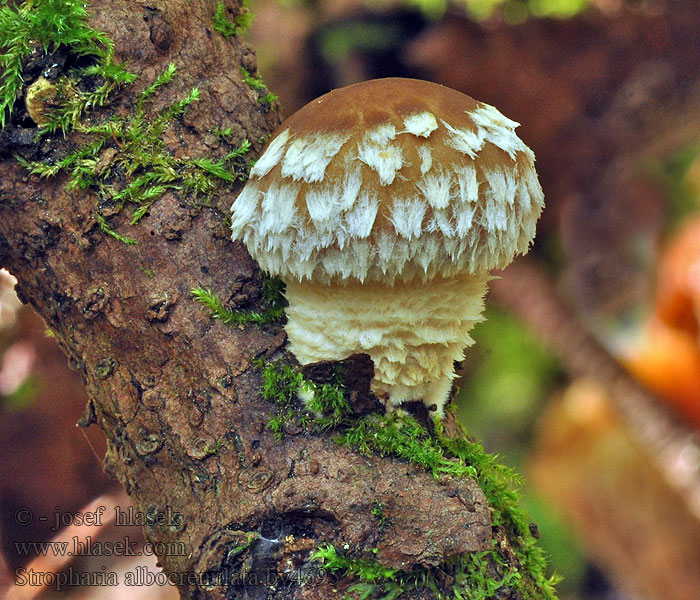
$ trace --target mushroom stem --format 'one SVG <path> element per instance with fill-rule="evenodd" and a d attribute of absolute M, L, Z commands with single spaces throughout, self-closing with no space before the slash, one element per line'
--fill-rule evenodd
<path fill-rule="evenodd" d="M 421 400 L 429 407 L 435 405 L 440 416 L 448 399 L 454 377 L 454 362 L 464 359 L 463 349 L 474 342 L 468 334 L 474 324 L 481 321 L 487 284 L 492 277 L 486 274 L 461 274 L 453 277 L 439 277 L 423 282 L 415 279 L 408 282 L 397 281 L 392 285 L 377 281 L 353 281 L 323 285 L 310 282 L 286 281 L 286 295 L 289 302 L 286 328 L 291 350 L 301 364 L 330 360 L 342 360 L 354 354 L 366 353 L 373 359 L 375 372 L 370 389 L 390 408 L 406 401 Z"/>

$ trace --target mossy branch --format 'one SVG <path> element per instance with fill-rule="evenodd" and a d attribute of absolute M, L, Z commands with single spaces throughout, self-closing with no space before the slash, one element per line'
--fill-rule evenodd
<path fill-rule="evenodd" d="M 431 431 L 409 414 L 400 409 L 385 415 L 374 413 L 354 417 L 342 384 L 342 370 L 337 370 L 334 383 L 320 385 L 305 378 L 302 373 L 284 361 L 259 363 L 263 378 L 261 393 L 265 399 L 275 402 L 278 411 L 267 425 L 281 438 L 284 434 L 286 422 L 292 421 L 312 432 L 334 429 L 336 443 L 350 447 L 361 453 L 393 457 L 421 465 L 435 477 L 474 478 L 484 492 L 491 508 L 493 527 L 507 532 L 518 564 L 508 566 L 495 539 L 491 550 L 479 553 L 467 553 L 450 559 L 435 569 L 421 569 L 407 573 L 385 568 L 372 558 L 358 558 L 345 555 L 332 546 L 323 545 L 311 556 L 333 572 L 343 572 L 361 581 L 350 589 L 359 598 L 395 598 L 403 591 L 424 586 L 437 591 L 440 571 L 454 578 L 453 598 L 486 600 L 493 597 L 497 589 L 508 588 L 518 591 L 526 600 L 556 600 L 554 588 L 558 578 L 546 576 L 546 560 L 530 529 L 530 522 L 520 505 L 520 496 L 512 487 L 522 484 L 520 477 L 511 469 L 499 463 L 497 457 L 486 453 L 482 446 L 468 440 L 463 432 L 456 438 L 447 436 L 440 418 L 434 418 Z"/>
<path fill-rule="evenodd" d="M 497 590 L 508 588 L 517 590 L 525 600 L 555 600 L 556 576 L 548 577 L 545 557 L 530 529 L 530 521 L 520 506 L 520 496 L 514 488 L 523 482 L 515 471 L 499 463 L 496 456 L 488 454 L 481 445 L 468 440 L 464 432 L 458 437 L 448 436 L 440 419 L 435 417 L 430 430 L 401 408 L 385 415 L 373 413 L 355 417 L 347 398 L 340 365 L 336 370 L 332 383 L 319 384 L 306 378 L 289 363 L 281 360 L 274 362 L 258 362 L 263 380 L 261 390 L 263 398 L 275 403 L 276 412 L 267 425 L 280 440 L 288 423 L 292 422 L 312 433 L 336 430 L 335 442 L 367 455 L 374 453 L 397 458 L 421 465 L 435 477 L 474 478 L 484 492 L 491 508 L 493 527 L 507 532 L 518 564 L 508 566 L 495 539 L 491 550 L 479 553 L 467 553 L 450 559 L 436 569 L 423 569 L 407 573 L 384 567 L 372 558 L 358 558 L 345 555 L 332 546 L 322 545 L 311 557 L 333 573 L 342 572 L 361 580 L 350 589 L 359 598 L 395 598 L 404 591 L 421 587 L 438 590 L 439 571 L 454 578 L 453 598 L 486 600 L 493 597 Z M 231 324 L 256 322 L 258 313 L 237 313 L 225 308 L 221 300 L 207 290 L 196 294 L 197 299 L 208 307 L 214 317 Z M 281 288 L 275 292 L 282 309 Z"/>

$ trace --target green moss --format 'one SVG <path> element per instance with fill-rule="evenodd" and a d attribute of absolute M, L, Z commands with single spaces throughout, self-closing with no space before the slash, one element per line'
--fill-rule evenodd
<path fill-rule="evenodd" d="M 284 361 L 270 362 L 266 363 L 259 361 L 256 365 L 261 371 L 263 379 L 261 394 L 264 399 L 275 402 L 276 412 L 268 423 L 268 428 L 272 430 L 278 438 L 282 437 L 285 425 L 293 423 L 310 431 L 321 431 L 335 429 L 348 420 L 352 412 L 351 408 L 345 397 L 341 371 L 338 367 L 331 383 L 319 384 L 311 380 L 304 378 L 303 374 Z M 299 393 L 308 400 L 303 404 L 299 399 Z"/>
<path fill-rule="evenodd" d="M 135 76 L 127 72 L 123 66 L 115 63 L 113 58 L 114 48 L 112 41 L 103 33 L 95 30 L 87 25 L 87 13 L 84 2 L 80 0 L 34 0 L 25 2 L 18 8 L 6 6 L 5 0 L 0 7 L 0 102 L 0 130 L 4 127 L 13 110 L 13 106 L 24 85 L 23 62 L 35 51 L 37 44 L 50 54 L 65 46 L 75 55 L 81 57 L 89 56 L 94 58 L 95 63 L 76 72 L 77 76 L 100 75 L 103 83 L 84 97 L 85 104 L 72 103 L 72 118 L 77 119 L 89 102 L 101 106 L 110 92 L 120 85 L 134 80 Z"/>
<path fill-rule="evenodd" d="M 216 189 L 219 182 L 230 183 L 247 178 L 248 167 L 243 158 L 250 151 L 251 143 L 245 139 L 239 147 L 217 160 L 209 158 L 176 158 L 166 153 L 162 137 L 167 128 L 193 104 L 199 100 L 200 92 L 195 87 L 183 98 L 170 104 L 154 117 L 146 117 L 145 105 L 161 88 L 171 82 L 177 70 L 171 63 L 138 97 L 133 114 L 122 117 L 110 117 L 101 122 L 88 125 L 79 122 L 69 125 L 72 129 L 88 136 L 89 141 L 54 163 L 27 160 L 17 155 L 17 160 L 33 174 L 42 177 L 52 177 L 62 172 L 68 175 L 67 189 L 92 189 L 99 198 L 95 218 L 102 231 L 126 244 L 135 244 L 136 240 L 115 231 L 101 212 L 100 207 L 109 207 L 111 213 L 118 213 L 127 206 L 132 206 L 130 224 L 136 225 L 163 194 L 169 190 L 177 190 L 195 199 L 203 197 L 205 202 Z M 63 122 L 65 113 L 60 110 L 52 115 L 54 120 L 41 131 L 52 132 L 58 122 Z"/>
<path fill-rule="evenodd" d="M 329 572 L 343 576 L 351 576 L 360 581 L 349 587 L 348 592 L 344 597 L 362 600 L 368 598 L 383 600 L 393 600 L 400 597 L 405 592 L 417 589 L 429 589 L 440 599 L 451 598 L 457 600 L 486 600 L 497 598 L 506 590 L 517 590 L 522 576 L 516 569 L 507 566 L 499 556 L 495 549 L 481 552 L 467 553 L 451 558 L 435 569 L 422 568 L 409 573 L 382 566 L 376 560 L 364 558 L 356 558 L 348 556 L 331 545 L 325 544 L 312 553 L 311 560 L 318 562 Z M 441 590 L 440 581 L 450 577 L 454 582 L 451 587 L 451 593 L 447 597 Z M 538 598 L 547 596 L 534 596 Z"/>
<path fill-rule="evenodd" d="M 372 414 L 349 424 L 336 439 L 337 443 L 348 446 L 363 454 L 377 453 L 383 456 L 393 456 L 419 464 L 429 471 L 437 478 L 443 475 L 451 475 L 457 477 L 476 477 L 476 470 L 472 465 L 455 459 L 447 455 L 444 448 L 435 442 L 434 438 L 427 429 L 407 413 L 400 411 L 394 411 L 387 415 Z"/>
<path fill-rule="evenodd" d="M 229 127 L 224 129 L 214 128 L 212 132 L 218 139 L 222 140 L 232 135 L 232 129 L 233 128 Z"/>
<path fill-rule="evenodd" d="M 283 316 L 286 303 L 283 294 L 283 283 L 279 280 L 265 276 L 262 283 L 263 299 L 267 309 L 262 312 L 243 310 L 233 310 L 226 307 L 220 297 L 210 289 L 199 287 L 190 291 L 193 298 L 207 309 L 213 318 L 221 321 L 227 325 L 238 326 L 252 323 L 259 324 L 267 324 L 279 320 Z"/>
<path fill-rule="evenodd" d="M 148 278 L 151 279 L 155 277 L 155 273 L 150 269 L 142 265 L 139 265 L 141 269 Z"/>
<path fill-rule="evenodd" d="M 285 425 L 290 422 L 294 421 L 299 413 L 297 409 L 297 394 L 304 382 L 304 376 L 285 362 L 265 363 L 261 360 L 255 364 L 262 371 L 263 383 L 260 393 L 264 399 L 274 402 L 276 410 L 275 414 L 269 419 L 267 426 L 274 434 L 277 439 L 282 439 Z"/>
<path fill-rule="evenodd" d="M 212 28 L 226 38 L 228 38 L 239 34 L 250 26 L 253 20 L 253 16 L 250 9 L 248 0 L 243 0 L 241 9 L 241 13 L 232 18 L 227 15 L 228 10 L 223 2 L 217 2 L 215 12 L 212 18 Z"/>
<path fill-rule="evenodd" d="M 103 106 L 107 103 L 108 98 L 118 87 L 132 83 L 137 79 L 136 75 L 125 70 L 122 65 L 100 63 L 76 70 L 69 75 L 59 78 L 56 85 L 57 89 L 56 101 L 59 105 L 48 113 L 48 119 L 41 126 L 39 134 L 52 133 L 60 129 L 66 132 L 77 126 L 86 111 L 92 108 Z M 92 91 L 84 91 L 80 89 L 79 83 L 82 78 L 94 78 L 105 82 Z"/>
<path fill-rule="evenodd" d="M 372 559 L 354 558 L 349 557 L 338 551 L 334 546 L 327 544 L 323 544 L 311 554 L 311 559 L 322 564 L 327 571 L 334 573 L 342 573 L 348 575 L 352 575 L 364 582 L 372 583 L 379 581 L 395 580 L 399 577 L 400 571 L 380 565 L 377 561 Z"/>
<path fill-rule="evenodd" d="M 301 387 L 307 398 L 306 409 L 313 414 L 312 424 L 318 429 L 325 430 L 335 429 L 348 421 L 352 414 L 351 408 L 345 397 L 345 390 L 342 380 L 342 369 L 339 365 L 334 372 L 332 382 L 320 384 L 308 379 L 303 380 Z"/>
<path fill-rule="evenodd" d="M 244 82 L 250 87 L 258 93 L 258 102 L 262 104 L 271 106 L 278 101 L 278 97 L 274 94 L 270 93 L 266 86 L 263 82 L 261 77 L 255 77 L 248 72 L 245 68 L 241 67 L 241 72 Z"/>
<path fill-rule="evenodd" d="M 0 57 L 0 124 L 4 126 L 24 85 L 23 63 L 38 47 L 48 54 L 64 48 L 70 57 L 67 64 L 85 65 L 85 60 L 76 63 L 76 58 L 89 56 L 88 65 L 69 68 L 45 90 L 31 94 L 33 111 L 38 120 L 37 139 L 49 136 L 62 129 L 63 133 L 74 131 L 87 141 L 59 160 L 35 161 L 17 155 L 17 160 L 33 174 L 42 177 L 52 177 L 62 173 L 67 175 L 67 189 L 90 189 L 96 194 L 97 206 L 94 216 L 96 223 L 103 232 L 126 244 L 135 244 L 136 240 L 117 231 L 107 219 L 131 206 L 130 224 L 135 225 L 146 215 L 153 204 L 169 190 L 176 190 L 193 202 L 206 205 L 212 193 L 224 185 L 246 178 L 250 167 L 245 156 L 252 146 L 248 140 L 221 158 L 174 158 L 166 150 L 161 139 L 168 127 L 185 113 L 199 98 L 201 92 L 195 87 L 184 97 L 172 103 L 155 116 L 147 116 L 146 107 L 159 90 L 170 83 L 178 70 L 172 63 L 138 95 L 132 112 L 124 116 L 92 115 L 89 122 L 82 118 L 87 111 L 106 104 L 111 94 L 120 86 L 132 84 L 138 77 L 113 61 L 113 42 L 104 34 L 89 27 L 86 22 L 88 16 L 83 3 L 70 0 L 36 0 L 25 2 L 19 9 L 0 6 L 0 46 L 5 51 Z"/>
<path fill-rule="evenodd" d="M 453 557 L 438 567 L 406 573 L 385 568 L 375 560 L 345 555 L 329 545 L 321 546 L 312 556 L 331 572 L 342 572 L 360 580 L 350 590 L 356 598 L 396 598 L 409 589 L 428 587 L 441 597 L 438 583 L 450 575 L 454 580 L 451 598 L 479 600 L 495 597 L 497 589 L 508 588 L 518 592 L 527 600 L 555 600 L 554 579 L 546 577 L 546 560 L 530 530 L 530 521 L 520 507 L 520 495 L 512 488 L 522 483 L 519 476 L 511 469 L 499 463 L 496 457 L 485 452 L 482 446 L 469 440 L 463 431 L 457 439 L 447 436 L 441 421 L 435 418 L 430 429 L 400 409 L 386 415 L 374 413 L 355 417 L 345 396 L 341 370 L 337 371 L 333 383 L 320 385 L 304 378 L 303 374 L 284 361 L 258 363 L 263 378 L 261 396 L 276 404 L 276 413 L 267 426 L 281 438 L 288 422 L 303 427 L 309 432 L 332 429 L 338 431 L 334 441 L 366 455 L 374 453 L 384 456 L 391 456 L 420 465 L 435 476 L 468 477 L 475 479 L 485 494 L 492 512 L 492 522 L 495 532 L 492 550 Z M 499 532 L 509 539 L 512 555 L 505 556 L 495 536 Z M 386 518 L 381 505 L 374 504 L 372 512 L 380 521 Z M 299 394 L 307 399 L 306 404 L 299 401 Z"/>
<path fill-rule="evenodd" d="M 351 585 L 343 598 L 390 600 L 399 598 L 406 592 L 418 589 L 430 589 L 439 599 L 470 600 L 492 600 L 515 592 L 530 600 L 554 599 L 553 580 L 545 580 L 543 586 L 528 581 L 529 566 L 509 563 L 501 556 L 497 541 L 493 540 L 491 549 L 486 551 L 465 553 L 450 558 L 435 568 L 422 568 L 407 572 L 384 566 L 374 559 L 349 556 L 331 545 L 323 544 L 310 555 L 310 560 L 320 563 L 325 570 L 340 576 L 356 578 L 357 582 Z M 446 594 L 444 581 L 450 581 L 449 589 Z"/>
<path fill-rule="evenodd" d="M 101 230 L 108 235 L 127 245 L 137 244 L 137 240 L 122 235 L 117 232 L 110 227 L 103 215 L 97 212 L 94 216 Z"/>
<path fill-rule="evenodd" d="M 512 567 L 508 567 L 499 554 L 494 540 L 494 549 L 487 551 L 464 554 L 456 558 L 451 565 L 455 580 L 454 587 L 454 597 L 458 600 L 486 600 L 497 597 L 500 590 L 518 590 L 522 578 L 520 572 Z M 536 594 L 533 598 L 546 598 L 550 596 Z M 496 570 L 495 576 L 491 571 Z"/>
<path fill-rule="evenodd" d="M 384 525 L 388 522 L 388 518 L 385 513 L 384 506 L 379 500 L 375 499 L 372 503 L 373 504 L 372 513 L 377 520 L 380 526 Z"/>

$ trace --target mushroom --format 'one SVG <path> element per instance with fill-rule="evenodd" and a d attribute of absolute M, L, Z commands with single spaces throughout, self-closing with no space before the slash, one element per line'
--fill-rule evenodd
<path fill-rule="evenodd" d="M 362 352 L 371 356 L 375 370 L 370 389 L 390 409 L 406 401 L 421 400 L 441 416 L 455 377 L 454 362 L 464 359 L 464 348 L 473 343 L 468 331 L 481 319 L 490 270 L 504 268 L 515 255 L 528 252 L 543 205 L 543 194 L 535 172 L 533 152 L 513 133 L 518 124 L 502 115 L 498 110 L 451 89 L 429 82 L 398 77 L 363 82 L 333 91 L 309 103 L 281 124 L 251 171 L 249 180 L 232 207 L 232 239 L 242 241 L 263 270 L 280 277 L 286 283 L 288 347 L 302 365 L 322 361 L 337 361 Z"/>

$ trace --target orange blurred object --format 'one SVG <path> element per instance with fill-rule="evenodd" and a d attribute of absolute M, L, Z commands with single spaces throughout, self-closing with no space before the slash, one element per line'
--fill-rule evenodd
<path fill-rule="evenodd" d="M 673 407 L 694 426 L 700 428 L 700 217 L 694 217 L 680 228 L 663 251 L 658 264 L 656 315 L 649 318 L 632 343 L 624 343 L 620 358 L 628 370 L 650 390 Z"/>
<path fill-rule="evenodd" d="M 695 217 L 685 224 L 673 237 L 660 259 L 658 270 L 657 306 L 659 318 L 672 327 L 688 332 L 697 337 L 700 330 L 700 217 Z"/>
<path fill-rule="evenodd" d="M 650 319 L 631 345 L 621 352 L 620 359 L 629 372 L 651 391 L 674 408 L 692 425 L 700 430 L 700 349 L 696 336 L 686 331 L 673 328 L 659 319 Z"/>
<path fill-rule="evenodd" d="M 682 226 L 672 238 L 659 259 L 657 283 L 657 306 L 656 315 L 649 318 L 632 344 L 623 344 L 627 347 L 621 353 L 621 360 L 630 372 L 649 389 L 672 406 L 693 425 L 700 429 L 700 311 L 700 217 L 694 217 Z"/>

